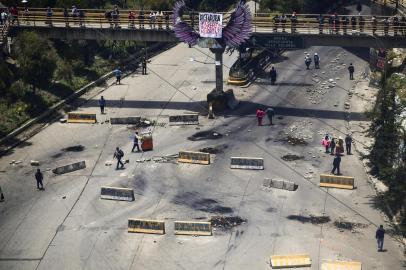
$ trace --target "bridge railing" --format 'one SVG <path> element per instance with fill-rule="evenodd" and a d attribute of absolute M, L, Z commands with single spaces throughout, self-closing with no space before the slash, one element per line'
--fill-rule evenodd
<path fill-rule="evenodd" d="M 406 22 L 399 22 L 398 26 L 391 23 L 385 23 L 385 16 L 375 16 L 376 20 L 376 24 L 373 23 L 372 16 L 358 15 L 353 16 L 337 15 L 338 24 L 330 23 L 328 19 L 332 15 L 324 15 L 324 24 L 320 24 L 318 20 L 319 14 L 297 14 L 297 22 L 291 21 L 291 15 L 286 15 L 286 22 L 276 21 L 274 19 L 277 14 L 272 13 L 256 13 L 253 17 L 253 30 L 256 32 L 283 32 L 291 34 L 357 34 L 364 35 L 406 35 Z M 152 11 L 144 10 L 142 17 L 140 10 L 120 10 L 120 14 L 116 17 L 106 18 L 105 14 L 106 10 L 88 9 L 84 10 L 84 16 L 73 16 L 70 10 L 68 16 L 64 17 L 63 9 L 54 7 L 52 16 L 47 16 L 47 9 L 33 8 L 26 12 L 22 9 L 19 10 L 16 24 L 31 26 L 64 27 L 112 28 L 126 28 L 131 29 L 140 28 L 159 29 L 168 30 L 172 29 L 172 11 L 163 11 L 163 16 L 157 16 L 153 19 L 149 16 Z M 183 20 L 194 27 L 197 31 L 198 25 L 198 13 L 183 16 Z M 349 20 L 348 24 L 344 24 L 344 17 L 353 17 L 357 20 L 354 26 Z M 229 13 L 224 13 L 225 19 L 223 23 L 225 26 L 229 17 Z M 133 17 L 130 16 L 130 12 L 133 12 Z"/>

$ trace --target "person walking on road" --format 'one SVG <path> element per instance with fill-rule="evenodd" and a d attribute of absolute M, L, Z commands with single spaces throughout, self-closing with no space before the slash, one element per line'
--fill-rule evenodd
<path fill-rule="evenodd" d="M 382 252 L 383 251 L 383 247 L 385 231 L 383 228 L 383 225 L 379 225 L 381 226 L 377 229 L 375 237 L 377 241 L 378 247 L 378 252 Z"/>
<path fill-rule="evenodd" d="M 267 108 L 265 112 L 269 120 L 271 126 L 272 124 L 273 126 L 273 118 L 275 114 L 274 110 L 271 108 Z"/>
<path fill-rule="evenodd" d="M 41 171 L 39 170 L 41 169 L 37 169 L 36 174 L 35 172 L 35 177 L 37 184 L 37 189 L 40 190 L 44 190 L 43 184 L 42 180 L 43 182 L 43 175 Z"/>
<path fill-rule="evenodd" d="M 270 73 L 271 85 L 275 85 L 276 80 L 277 76 L 277 74 L 274 66 L 273 65 L 270 71 Z"/>
<path fill-rule="evenodd" d="M 322 144 L 325 148 L 325 153 L 329 153 L 329 149 L 330 143 L 329 136 L 327 135 L 323 138 L 322 143 Z"/>
<path fill-rule="evenodd" d="M 5 199 L 4 195 L 2 191 L 1 186 L 0 187 L 0 202 L 3 202 Z"/>
<path fill-rule="evenodd" d="M 351 62 L 348 68 L 349 73 L 350 77 L 350 80 L 354 80 L 354 79 L 353 75 L 355 70 L 353 65 Z"/>
<path fill-rule="evenodd" d="M 134 152 L 135 148 L 137 148 L 137 152 L 140 152 L 139 141 L 140 139 L 138 133 L 139 132 L 135 132 L 135 134 L 133 142 L 133 147 L 131 151 L 132 152 Z"/>
<path fill-rule="evenodd" d="M 314 58 L 315 68 L 318 69 L 320 68 L 319 65 L 320 58 L 318 54 L 316 53 L 314 53 Z"/>
<path fill-rule="evenodd" d="M 121 80 L 122 72 L 119 68 L 116 68 L 114 71 L 114 72 L 116 79 L 116 84 L 121 84 Z"/>
<path fill-rule="evenodd" d="M 147 73 L 147 62 L 146 58 L 143 58 L 142 61 L 142 75 L 146 75 Z"/>
<path fill-rule="evenodd" d="M 256 115 L 258 122 L 258 126 L 262 126 L 262 121 L 265 114 L 265 112 L 261 109 L 257 109 L 256 114 Z"/>
<path fill-rule="evenodd" d="M 353 140 L 350 134 L 347 134 L 346 138 L 345 136 L 345 142 L 347 155 L 351 155 L 351 148 Z"/>
<path fill-rule="evenodd" d="M 117 160 L 116 170 L 118 170 L 119 169 L 119 165 L 121 165 L 121 169 L 124 168 L 124 163 L 120 160 L 123 158 L 124 154 L 124 152 L 120 149 L 118 148 L 120 147 L 116 147 L 116 150 L 114 154 L 113 159 L 116 158 Z"/>
<path fill-rule="evenodd" d="M 337 175 L 340 175 L 340 168 L 341 158 L 339 153 L 336 153 L 336 154 L 333 161 L 333 168 L 331 172 L 333 174 L 335 174 L 336 169 L 337 171 Z"/>
<path fill-rule="evenodd" d="M 101 113 L 102 114 L 104 114 L 104 110 L 106 103 L 106 102 L 103 96 L 101 96 L 101 98 L 99 100 L 99 105 Z"/>

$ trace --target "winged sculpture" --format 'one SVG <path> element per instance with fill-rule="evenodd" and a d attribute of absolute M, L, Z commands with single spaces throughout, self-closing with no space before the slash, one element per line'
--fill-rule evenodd
<path fill-rule="evenodd" d="M 226 25 L 222 30 L 222 40 L 225 45 L 229 47 L 237 47 L 241 44 L 248 40 L 252 32 L 252 20 L 250 11 L 248 6 L 245 1 L 241 0 L 237 5 L 236 9 L 231 15 Z M 177 38 L 181 39 L 180 40 L 193 46 L 197 44 L 200 37 L 198 32 L 184 21 L 182 19 L 183 12 L 186 6 L 184 0 L 180 0 L 175 3 L 173 10 L 173 18 L 174 32 Z"/>

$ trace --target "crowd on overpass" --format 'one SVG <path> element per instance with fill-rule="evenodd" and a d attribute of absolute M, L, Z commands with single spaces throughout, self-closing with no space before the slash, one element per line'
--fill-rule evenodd
<path fill-rule="evenodd" d="M 0 24 L 5 25 L 25 24 L 29 25 L 36 22 L 42 22 L 48 26 L 53 26 L 57 23 L 59 27 L 62 26 L 69 27 L 73 26 L 86 27 L 86 22 L 94 28 L 96 23 L 107 24 L 112 28 L 116 28 L 127 27 L 132 29 L 149 27 L 151 29 L 165 29 L 169 30 L 171 25 L 172 15 L 170 11 L 150 11 L 122 10 L 116 5 L 112 10 L 90 10 L 80 9 L 74 5 L 70 8 L 54 9 L 58 12 L 54 12 L 53 8 L 40 9 L 36 8 L 31 11 L 26 7 L 22 8 L 13 7 L 2 10 Z M 291 15 L 281 14 L 269 14 L 259 13 L 255 14 L 253 21 L 254 28 L 268 28 L 276 32 L 286 32 L 295 33 L 299 30 L 314 28 L 319 28 L 318 34 L 330 34 L 371 33 L 374 35 L 406 35 L 406 17 L 397 15 L 392 16 L 354 15 L 349 16 L 336 14 L 322 15 L 297 14 L 294 11 Z M 190 13 L 183 18 L 194 28 L 198 13 Z"/>

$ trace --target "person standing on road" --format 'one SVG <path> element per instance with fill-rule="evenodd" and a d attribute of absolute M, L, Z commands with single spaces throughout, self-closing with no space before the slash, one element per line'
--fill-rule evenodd
<path fill-rule="evenodd" d="M 122 73 L 120 69 L 118 68 L 117 67 L 114 71 L 114 72 L 116 79 L 116 84 L 121 84 L 121 77 Z"/>
<path fill-rule="evenodd" d="M 273 118 L 275 114 L 274 110 L 271 108 L 267 108 L 265 112 L 270 122 L 270 125 L 273 125 Z"/>
<path fill-rule="evenodd" d="M 274 66 L 273 65 L 270 71 L 270 73 L 271 85 L 275 85 L 276 80 L 277 76 L 277 74 Z"/>
<path fill-rule="evenodd" d="M 138 132 L 135 132 L 135 134 L 133 142 L 133 147 L 131 151 L 132 152 L 134 152 L 134 149 L 137 148 L 137 152 L 140 152 L 139 141 L 139 137 Z"/>
<path fill-rule="evenodd" d="M 333 168 L 331 172 L 333 175 L 337 169 L 337 175 L 340 175 L 340 168 L 341 158 L 339 153 L 336 153 L 336 154 L 333 161 Z"/>
<path fill-rule="evenodd" d="M 262 126 L 262 121 L 265 114 L 265 112 L 261 109 L 257 109 L 256 114 L 257 119 L 258 123 L 258 126 Z"/>
<path fill-rule="evenodd" d="M 5 199 L 4 195 L 2 191 L 1 186 L 0 187 L 0 202 L 3 202 Z"/>
<path fill-rule="evenodd" d="M 39 170 L 41 169 L 37 169 L 36 174 L 35 172 L 35 177 L 37 184 L 37 189 L 40 190 L 44 190 L 43 184 L 42 180 L 43 182 L 43 175 L 41 171 Z"/>
<path fill-rule="evenodd" d="M 329 136 L 327 135 L 323 138 L 322 143 L 322 144 L 325 148 L 325 153 L 329 153 L 329 149 L 330 143 Z"/>
<path fill-rule="evenodd" d="M 308 56 L 310 55 L 306 55 L 305 58 L 305 64 L 307 68 L 308 71 L 310 66 L 310 65 L 312 61 L 310 57 Z"/>
<path fill-rule="evenodd" d="M 143 58 L 142 61 L 142 75 L 146 75 L 147 73 L 147 62 L 146 58 Z"/>
<path fill-rule="evenodd" d="M 120 149 L 118 148 L 120 147 L 116 147 L 116 150 L 114 154 L 113 159 L 116 158 L 117 160 L 116 170 L 118 170 L 119 169 L 119 165 L 121 165 L 121 169 L 124 168 L 124 163 L 120 160 L 123 158 L 124 154 L 124 152 Z"/>
<path fill-rule="evenodd" d="M 318 54 L 316 53 L 314 53 L 314 56 L 315 68 L 318 69 L 320 68 L 319 65 L 320 58 Z"/>
<path fill-rule="evenodd" d="M 380 226 L 376 232 L 376 236 L 375 236 L 377 241 L 378 247 L 378 252 L 382 252 L 383 251 L 383 247 L 385 231 L 383 228 L 383 225 L 380 225 Z"/>
<path fill-rule="evenodd" d="M 99 100 L 99 105 L 101 113 L 102 114 L 104 114 L 104 110 L 106 103 L 106 102 L 103 96 L 101 96 L 101 98 Z"/>
<path fill-rule="evenodd" d="M 354 80 L 353 74 L 354 74 L 355 69 L 352 63 L 351 62 L 348 68 L 349 73 L 350 77 L 350 80 Z"/>
<path fill-rule="evenodd" d="M 334 155 L 335 150 L 336 146 L 336 143 L 335 138 L 331 138 L 330 145 L 330 151 L 331 155 Z"/>
<path fill-rule="evenodd" d="M 351 155 L 351 147 L 353 140 L 350 134 L 347 134 L 346 138 L 345 136 L 345 142 L 347 155 Z"/>

